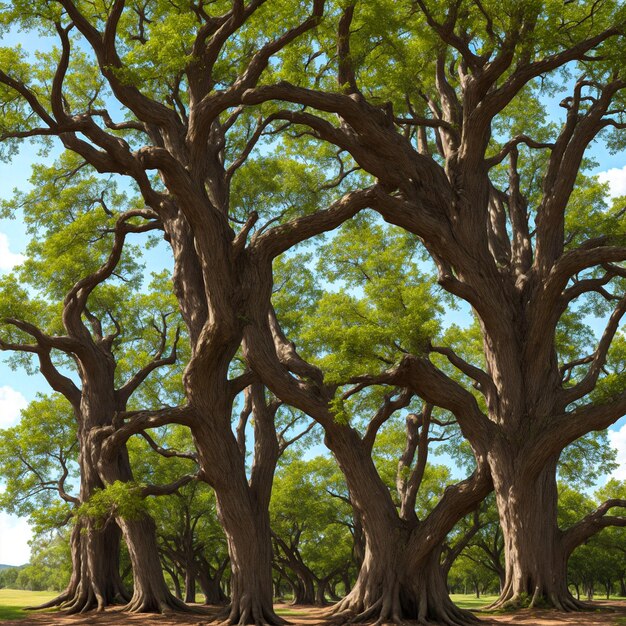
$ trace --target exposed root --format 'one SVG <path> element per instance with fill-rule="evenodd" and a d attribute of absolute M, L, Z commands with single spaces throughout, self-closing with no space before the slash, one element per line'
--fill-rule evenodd
<path fill-rule="evenodd" d="M 503 591 L 498 599 L 493 603 L 483 609 L 487 611 L 502 610 L 515 610 L 521 608 L 550 608 L 566 612 L 576 612 L 580 611 L 593 610 L 593 607 L 588 604 L 574 598 L 569 591 L 559 593 L 553 590 L 546 592 L 537 587 L 529 601 L 527 594 L 512 591 L 512 586 L 508 585 Z"/>
<path fill-rule="evenodd" d="M 388 624 L 400 624 L 417 623 L 421 626 L 471 626 L 481 621 L 471 612 L 459 608 L 445 595 L 439 601 L 429 596 L 424 590 L 420 595 L 419 601 L 413 609 L 409 606 L 403 606 L 398 583 L 382 592 L 377 599 L 370 604 L 359 594 L 352 597 L 348 596 L 324 613 L 326 620 L 332 624 L 338 625 L 361 623 L 373 620 L 374 626 L 382 626 Z"/>
<path fill-rule="evenodd" d="M 192 607 L 186 604 L 174 596 L 168 593 L 166 597 L 158 598 L 153 596 L 142 594 L 136 594 L 121 610 L 131 613 L 157 613 L 161 614 L 168 613 L 186 613 L 206 615 L 206 611 L 198 607 Z"/>
<path fill-rule="evenodd" d="M 250 625 L 259 626 L 287 626 L 289 622 L 276 614 L 272 606 L 265 607 L 259 602 L 254 600 L 249 596 L 244 594 L 238 602 L 232 602 L 216 615 L 213 622 L 211 622 L 212 626 L 246 626 Z"/>

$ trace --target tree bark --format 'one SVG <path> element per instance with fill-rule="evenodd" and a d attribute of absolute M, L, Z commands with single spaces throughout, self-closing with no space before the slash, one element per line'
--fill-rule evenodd
<path fill-rule="evenodd" d="M 567 556 L 561 544 L 561 533 L 557 525 L 557 507 L 558 495 L 556 479 L 556 465 L 559 457 L 552 458 L 534 479 L 529 479 L 529 472 L 520 470 L 518 458 L 508 453 L 499 454 L 494 452 L 492 456 L 491 468 L 505 546 L 505 582 L 500 596 L 491 608 L 526 606 L 548 606 L 563 610 L 577 610 L 583 607 L 572 595 L 567 586 Z"/>
<path fill-rule="evenodd" d="M 122 604 L 128 601 L 129 597 L 119 574 L 119 552 L 121 532 L 118 526 L 112 523 L 99 530 L 91 522 L 78 519 L 73 527 L 71 538 L 72 574 L 66 589 L 58 596 L 46 603 L 28 609 L 40 609 L 58 606 L 69 614 L 82 613 L 94 609 L 101 611 L 106 607 L 115 604 Z"/>
<path fill-rule="evenodd" d="M 153 519 L 147 512 L 141 510 L 134 516 L 124 516 L 116 513 L 115 518 L 119 526 L 128 549 L 132 567 L 133 579 L 133 595 L 124 610 L 131 612 L 162 613 L 169 610 L 186 611 L 191 610 L 187 606 L 170 592 L 164 578 L 156 536 L 156 526 Z M 99 471 L 104 484 L 112 484 L 117 481 L 128 483 L 134 481 L 126 447 L 122 446 L 113 462 L 100 458 Z"/>
<path fill-rule="evenodd" d="M 185 603 L 196 603 L 196 578 L 193 563 L 188 563 L 188 565 L 185 574 Z"/>
<path fill-rule="evenodd" d="M 442 541 L 452 526 L 445 528 L 443 523 L 436 524 L 440 537 L 430 537 L 428 544 L 423 537 L 425 522 L 411 521 L 401 519 L 387 489 L 377 473 L 368 451 L 357 442 L 356 433 L 348 428 L 339 427 L 331 432 L 327 430 L 326 440 L 336 457 L 346 478 L 352 503 L 361 519 L 366 542 L 364 560 L 355 584 L 346 597 L 334 607 L 335 620 L 355 622 L 375 619 L 377 624 L 416 621 L 420 624 L 436 623 L 448 626 L 462 626 L 475 623 L 477 619 L 470 612 L 458 608 L 450 599 L 439 561 Z M 461 503 L 448 501 L 443 507 L 451 506 L 454 511 L 445 521 L 452 525 L 468 513 L 466 501 Z M 479 504 L 487 493 L 475 494 L 475 506 Z"/>

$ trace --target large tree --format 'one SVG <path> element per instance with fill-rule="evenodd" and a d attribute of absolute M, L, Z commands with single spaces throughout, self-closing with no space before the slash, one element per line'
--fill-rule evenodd
<path fill-rule="evenodd" d="M 127 234 L 149 232 L 159 227 L 152 214 L 140 209 L 119 213 L 116 204 L 124 197 L 112 190 L 103 193 L 94 177 L 74 171 L 75 182 L 69 186 L 49 168 L 40 168 L 34 176 L 38 192 L 20 198 L 33 235 L 28 261 L 11 276 L 2 278 L 2 333 L 0 348 L 31 358 L 32 367 L 41 373 L 49 385 L 68 400 L 75 422 L 81 492 L 70 501 L 79 506 L 72 538 L 73 575 L 67 590 L 48 605 L 60 604 L 70 611 L 99 609 L 126 597 L 119 574 L 120 530 L 128 547 L 133 569 L 133 595 L 127 606 L 129 610 L 152 611 L 170 607 L 185 609 L 185 605 L 170 595 L 161 572 L 153 520 L 144 509 L 132 517 L 113 507 L 104 525 L 84 511 L 98 492 L 117 482 L 134 483 L 126 446 L 129 435 L 122 432 L 119 415 L 127 410 L 130 399 L 153 372 L 175 364 L 178 333 L 167 322 L 176 309 L 167 311 L 167 299 L 135 291 L 140 283 L 137 250 L 123 252 Z M 166 492 L 179 486 L 180 482 L 167 486 L 145 485 L 139 490 L 142 496 Z M 106 219 L 100 228 L 94 228 L 94 214 L 86 198 L 94 198 Z M 118 284 L 104 284 L 116 273 Z"/>
<path fill-rule="evenodd" d="M 488 459 L 505 539 L 506 579 L 500 604 L 515 604 L 525 597 L 568 609 L 575 606 L 562 574 L 556 538 L 556 463 L 562 448 L 587 432 L 607 427 L 626 412 L 626 393 L 604 369 L 626 307 L 622 280 L 625 274 L 624 223 L 618 206 L 608 207 L 597 192 L 576 190 L 587 147 L 612 130 L 611 146 L 621 146 L 619 133 L 624 127 L 623 27 L 625 9 L 618 3 L 498 3 L 460 0 L 446 4 L 422 1 L 402 3 L 349 2 L 320 36 L 319 45 L 332 62 L 276 85 L 258 86 L 243 95 L 249 105 L 272 98 L 310 108 L 289 107 L 274 116 L 308 127 L 308 132 L 345 150 L 386 190 L 374 203 L 384 219 L 419 236 L 436 264 L 441 286 L 470 305 L 480 324 L 484 362 L 468 362 L 445 345 L 429 347 L 430 354 L 443 355 L 480 391 L 485 409 L 457 412 L 460 427 L 477 455 Z M 424 356 L 412 355 L 403 359 L 379 381 L 406 386 L 442 407 L 453 396 L 468 410 L 475 399 Z M 569 359 L 557 340 L 561 320 L 591 298 L 598 298 L 606 314 L 606 327 L 590 350 Z M 550 102 L 561 104 L 563 116 L 547 115 Z M 333 91 L 329 81 L 335 78 L 339 86 Z"/>
<path fill-rule="evenodd" d="M 245 459 L 230 426 L 235 398 L 253 381 L 249 373 L 231 377 L 232 363 L 256 309 L 265 305 L 264 291 L 270 288 L 271 260 L 295 242 L 335 226 L 368 202 L 369 192 L 358 192 L 317 213 L 297 220 L 298 211 L 267 207 L 267 218 L 256 225 L 258 236 L 246 247 L 248 237 L 260 215 L 231 204 L 230 183 L 272 119 L 256 120 L 238 107 L 243 93 L 282 62 L 271 58 L 319 24 L 324 1 L 294 7 L 291 2 L 254 0 L 247 3 L 237 0 L 177 7 L 159 0 L 139 5 L 119 1 L 96 7 L 85 1 L 42 2 L 29 5 L 17 3 L 3 9 L 3 23 L 30 28 L 36 25 L 61 46 L 32 63 L 19 49 L 3 49 L 0 67 L 2 102 L 8 107 L 0 135 L 7 154 L 23 139 L 54 136 L 96 170 L 125 176 L 160 220 L 175 258 L 173 283 L 193 349 L 183 380 L 189 405 L 177 412 L 167 411 L 141 416 L 143 427 L 175 419 L 192 427 L 203 477 L 215 488 L 220 518 L 227 536 L 230 551 L 232 603 L 225 617 L 230 623 L 282 622 L 272 611 L 271 550 L 268 508 L 275 455 L 268 448 L 277 445 L 273 426 L 267 419 L 268 436 L 262 435 L 257 444 L 258 455 L 250 477 L 245 474 Z M 226 142 L 228 132 L 235 140 Z"/>

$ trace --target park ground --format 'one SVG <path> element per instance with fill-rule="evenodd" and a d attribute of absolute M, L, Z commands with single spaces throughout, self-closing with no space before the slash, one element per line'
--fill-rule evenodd
<path fill-rule="evenodd" d="M 198 611 L 205 611 L 205 614 L 182 615 L 134 615 L 124 614 L 115 609 L 108 610 L 100 614 L 92 613 L 85 615 L 68 616 L 56 611 L 25 612 L 22 607 L 44 602 L 54 596 L 46 592 L 34 592 L 0 589 L 0 624 L 20 626 L 71 626 L 80 625 L 113 626 L 128 624 L 130 626 L 203 626 L 210 623 L 215 612 L 209 607 L 198 607 Z M 626 626 L 626 599 L 593 602 L 599 610 L 583 613 L 566 613 L 542 610 L 530 610 L 526 609 L 512 613 L 494 615 L 479 612 L 480 608 L 496 598 L 486 597 L 478 599 L 469 596 L 455 595 L 452 599 L 460 606 L 477 611 L 477 615 L 483 620 L 484 626 L 497 626 L 503 624 L 510 626 Z M 288 620 L 295 626 L 314 626 L 324 621 L 324 609 L 312 607 L 298 607 L 282 604 L 277 606 L 277 612 Z"/>

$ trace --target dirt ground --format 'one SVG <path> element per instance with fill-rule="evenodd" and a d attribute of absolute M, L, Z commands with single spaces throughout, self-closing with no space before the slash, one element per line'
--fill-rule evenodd
<path fill-rule="evenodd" d="M 132 615 L 123 613 L 116 609 L 111 609 L 99 614 L 95 614 L 67 616 L 62 613 L 35 613 L 25 619 L 17 621 L 1 621 L 2 626 L 65 626 L 86 625 L 109 626 L 127 625 L 146 626 L 207 626 L 211 621 L 215 611 L 209 608 L 199 607 L 204 614 L 183 615 L 179 614 L 167 615 Z M 626 601 L 597 601 L 598 612 L 569 613 L 541 610 L 522 610 L 512 614 L 481 616 L 482 626 L 496 626 L 502 624 L 513 626 L 607 626 L 626 625 Z M 295 607 L 287 605 L 277 605 L 278 612 L 294 626 L 316 626 L 324 623 L 324 610 L 310 607 Z"/>

